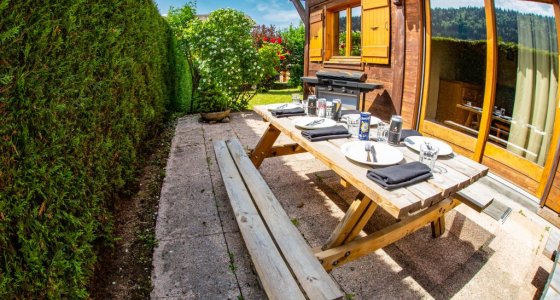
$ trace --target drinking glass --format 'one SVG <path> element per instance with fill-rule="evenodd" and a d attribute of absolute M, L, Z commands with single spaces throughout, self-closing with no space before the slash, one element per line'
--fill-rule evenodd
<path fill-rule="evenodd" d="M 438 156 L 439 148 L 435 146 L 428 143 L 422 143 L 420 146 L 419 162 L 423 163 L 429 167 L 431 171 L 433 171 L 435 166 L 435 162 L 436 162 Z"/>
<path fill-rule="evenodd" d="M 326 116 L 326 99 L 324 98 L 319 98 L 317 102 L 317 116 L 321 118 L 325 118 Z"/>
<path fill-rule="evenodd" d="M 333 118 L 332 109 L 333 111 L 333 102 L 331 101 L 327 101 L 326 105 L 326 109 L 325 116 L 326 118 L 331 119 Z"/>
<path fill-rule="evenodd" d="M 383 122 L 379 122 L 377 126 L 377 141 L 380 142 L 387 142 L 388 129 L 388 125 L 387 124 Z"/>
<path fill-rule="evenodd" d="M 357 138 L 358 136 L 360 121 L 360 116 L 358 115 L 350 115 L 347 117 L 347 121 L 348 131 L 352 136 L 352 137 Z"/>
<path fill-rule="evenodd" d="M 302 99 L 302 104 L 305 114 L 308 115 L 308 99 Z"/>
<path fill-rule="evenodd" d="M 300 94 L 293 94 L 291 95 L 292 99 L 292 103 L 295 104 L 300 105 L 301 103 L 301 98 Z"/>

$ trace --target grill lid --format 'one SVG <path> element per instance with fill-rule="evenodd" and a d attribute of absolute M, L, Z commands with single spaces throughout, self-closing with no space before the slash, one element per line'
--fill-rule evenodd
<path fill-rule="evenodd" d="M 360 82 L 365 82 L 367 79 L 367 74 L 364 72 L 339 71 L 329 70 L 321 70 L 316 72 L 316 74 L 317 78 L 322 79 L 336 79 L 349 81 Z"/>

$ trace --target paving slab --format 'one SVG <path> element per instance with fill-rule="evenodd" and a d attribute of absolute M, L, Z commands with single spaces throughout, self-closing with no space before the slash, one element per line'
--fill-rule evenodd
<path fill-rule="evenodd" d="M 503 224 L 462 204 L 446 215 L 446 232 L 439 239 L 432 239 L 429 224 L 397 242 L 366 256 L 336 268 L 330 273 L 350 299 L 526 299 L 539 297 L 553 263 L 541 254 L 548 235 L 547 223 L 534 214 L 513 203 L 506 203 L 515 210 Z M 161 194 L 156 231 L 158 245 L 154 252 L 152 299 L 265 299 L 238 228 L 213 152 L 213 141 L 237 137 L 246 149 L 253 148 L 268 126 L 261 117 L 251 112 L 233 113 L 229 123 L 217 124 L 198 123 L 198 115 L 187 116 L 179 119 L 172 144 Z M 343 187 L 338 176 L 308 153 L 265 159 L 259 170 L 275 195 L 311 247 L 322 246 L 357 194 L 357 189 Z M 381 209 L 377 209 L 363 234 L 370 233 L 398 221 Z M 281 135 L 276 144 L 292 142 L 286 137 Z M 502 201 L 509 202 L 508 196 L 496 195 Z"/>

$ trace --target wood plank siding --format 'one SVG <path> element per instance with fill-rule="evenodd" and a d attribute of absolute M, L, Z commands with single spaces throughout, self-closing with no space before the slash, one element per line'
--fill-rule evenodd
<path fill-rule="evenodd" d="M 393 99 L 393 80 L 396 54 L 395 47 L 391 46 L 390 51 L 389 65 L 368 63 L 360 65 L 350 64 L 326 64 L 320 61 L 306 61 L 308 70 L 305 76 L 314 76 L 317 71 L 324 69 L 338 69 L 362 71 L 367 73 L 369 81 L 383 84 L 384 88 L 367 93 L 366 98 L 366 109 L 386 121 L 400 110 L 406 128 L 414 127 L 416 123 L 420 85 L 421 62 L 422 58 L 421 45 L 422 34 L 421 13 L 421 4 L 416 0 L 407 0 L 405 4 L 405 24 L 397 24 L 396 14 L 397 10 L 394 4 L 390 0 L 391 10 L 391 38 L 390 45 L 394 45 L 396 41 L 398 26 L 405 26 L 406 43 L 405 41 L 404 85 L 402 107 L 396 107 L 399 102 Z M 349 1 L 332 0 L 328 1 L 316 0 L 309 0 L 307 4 L 311 15 L 320 11 L 324 11 L 332 7 L 338 6 Z"/>

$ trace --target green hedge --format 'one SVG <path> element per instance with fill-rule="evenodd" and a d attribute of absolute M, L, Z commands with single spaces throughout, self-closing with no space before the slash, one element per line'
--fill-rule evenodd
<path fill-rule="evenodd" d="M 38 1 L 0 0 L 0 298 L 84 298 L 88 296 L 86 288 L 96 261 L 95 245 L 104 240 L 111 240 L 111 199 L 133 180 L 138 153 L 144 140 L 164 119 L 167 107 L 180 106 L 180 92 L 173 77 L 178 71 L 172 63 L 175 52 L 169 27 L 151 0 L 52 0 Z"/>

